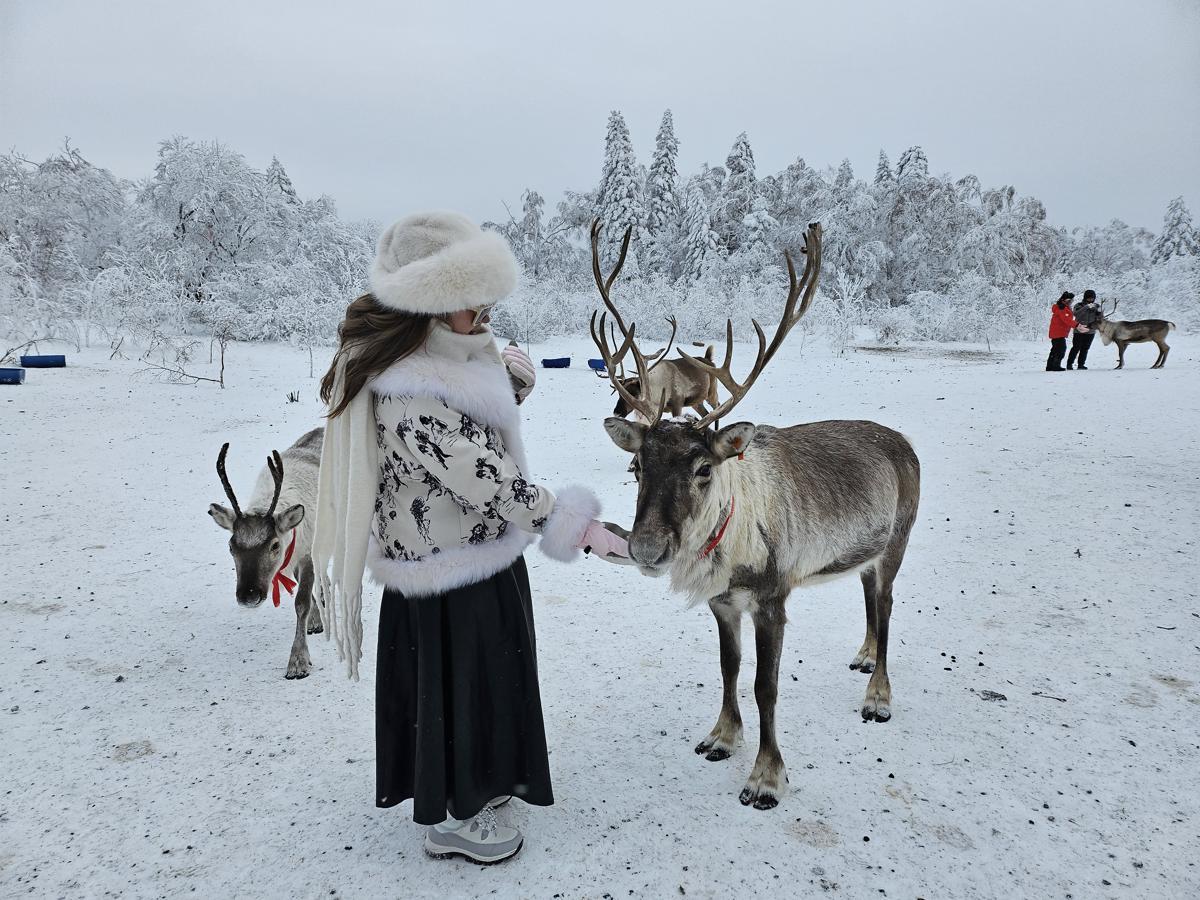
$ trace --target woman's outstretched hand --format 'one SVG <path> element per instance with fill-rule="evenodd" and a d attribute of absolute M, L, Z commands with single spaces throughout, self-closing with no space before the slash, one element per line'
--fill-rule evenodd
<path fill-rule="evenodd" d="M 593 521 L 589 525 L 578 545 L 585 553 L 594 554 L 602 559 L 625 562 L 629 559 L 629 552 L 627 540 L 608 528 L 608 523 Z"/>
<path fill-rule="evenodd" d="M 514 343 L 510 343 L 501 352 L 502 359 L 509 374 L 516 396 L 518 404 L 522 403 L 533 390 L 536 382 L 536 371 L 530 358 Z"/>

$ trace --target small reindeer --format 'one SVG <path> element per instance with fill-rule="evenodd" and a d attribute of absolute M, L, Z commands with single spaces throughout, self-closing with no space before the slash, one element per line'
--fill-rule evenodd
<path fill-rule="evenodd" d="M 780 322 L 769 345 L 762 326 L 754 322 L 759 348 L 750 372 L 741 383 L 732 376 L 733 325 L 727 324 L 727 350 L 721 367 L 693 358 L 693 363 L 720 381 L 730 396 L 699 420 L 663 420 L 665 398 L 636 398 L 614 377 L 614 386 L 630 406 L 642 413 L 647 425 L 609 417 L 604 425 L 614 444 L 631 453 L 638 483 L 636 513 L 629 539 L 631 558 L 646 574 L 670 574 L 672 588 L 686 592 L 693 602 L 706 601 L 716 618 L 724 689 L 720 714 L 711 732 L 694 749 L 712 762 L 729 758 L 743 735 L 737 687 L 741 656 L 741 619 L 748 612 L 754 624 L 757 664 L 754 688 L 760 723 L 758 755 L 739 800 L 760 810 L 776 806 L 786 787 L 787 776 L 775 733 L 775 709 L 788 597 L 793 588 L 852 573 L 861 579 L 865 602 L 866 636 L 849 668 L 872 674 L 860 710 L 863 721 L 887 722 L 891 716 L 891 688 L 887 670 L 892 590 L 916 516 L 920 490 L 920 463 L 905 436 L 869 421 L 823 421 L 780 428 L 743 422 L 714 427 L 745 396 L 814 299 L 821 267 L 821 227 L 813 223 L 806 234 L 804 275 L 798 280 L 790 255 L 785 254 L 790 285 Z M 606 280 L 599 274 L 597 221 L 592 230 L 593 271 L 607 312 L 592 316 L 591 334 L 611 375 L 630 351 L 644 380 L 647 360 L 634 341 L 636 324 L 626 325 L 608 293 L 624 261 L 631 233 L 627 230 L 615 269 Z M 624 339 L 617 350 L 610 347 L 604 324 L 610 314 Z"/>
<path fill-rule="evenodd" d="M 233 510 L 213 502 L 207 512 L 219 526 L 233 533 L 228 546 L 236 565 L 236 603 L 245 608 L 256 608 L 270 595 L 279 606 L 281 592 L 295 590 L 296 628 L 286 673 L 287 680 L 307 677 L 312 667 L 305 636 L 323 631 L 319 610 L 312 600 L 314 574 L 311 558 L 313 524 L 305 518 L 306 508 L 315 509 L 324 428 L 310 430 L 281 455 L 274 450 L 259 478 L 246 510 L 241 508 L 226 473 L 225 462 L 229 444 L 225 443 L 218 454 L 217 471 Z M 298 573 L 298 589 L 294 576 Z"/>
<path fill-rule="evenodd" d="M 644 377 L 647 389 L 643 390 L 643 376 L 625 378 L 622 373 L 618 376 L 627 392 L 635 397 L 647 399 L 652 406 L 661 398 L 665 398 L 665 408 L 674 416 L 679 416 L 685 408 L 691 408 L 702 416 L 717 405 L 717 381 L 709 372 L 695 365 L 690 358 L 685 356 L 678 359 L 665 359 L 674 340 L 677 324 L 673 316 L 667 319 L 672 329 L 665 349 L 647 360 L 650 364 Z M 634 411 L 640 418 L 640 413 L 628 403 L 622 393 L 619 398 L 612 415 L 624 418 Z M 703 359 L 711 365 L 713 361 L 713 348 L 709 345 Z"/>
<path fill-rule="evenodd" d="M 1116 310 L 1118 300 L 1109 311 L 1101 307 L 1101 320 L 1097 326 L 1104 346 L 1116 342 L 1118 349 L 1118 363 L 1116 369 L 1123 369 L 1125 348 L 1130 343 L 1153 342 L 1158 346 L 1158 356 L 1151 369 L 1164 368 L 1170 348 L 1165 339 L 1169 331 L 1176 327 L 1174 323 L 1159 319 L 1153 319 L 1130 321 L 1112 321 L 1108 319 Z"/>

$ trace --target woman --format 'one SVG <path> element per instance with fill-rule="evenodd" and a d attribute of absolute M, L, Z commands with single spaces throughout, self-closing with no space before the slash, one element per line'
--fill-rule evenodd
<path fill-rule="evenodd" d="M 1069 292 L 1063 292 L 1060 298 L 1051 308 L 1051 320 L 1049 328 L 1049 335 L 1052 346 L 1047 360 L 1046 371 L 1065 371 L 1062 364 L 1066 349 L 1066 339 L 1076 324 L 1069 302 L 1075 295 Z"/>
<path fill-rule="evenodd" d="M 513 388 L 487 325 L 491 308 L 515 288 L 516 263 L 505 241 L 453 212 L 409 216 L 389 228 L 380 239 L 367 294 L 351 303 L 339 331 L 339 348 L 320 388 L 329 411 L 321 469 L 313 554 L 322 614 L 354 679 L 361 654 L 361 582 L 365 566 L 385 586 L 380 611 L 376 691 L 377 805 L 386 808 L 413 798 L 415 821 L 428 826 L 424 847 L 432 856 L 463 855 L 480 863 L 510 858 L 523 846 L 520 831 L 498 824 L 493 810 L 513 796 L 543 807 L 553 802 L 538 687 L 531 599 L 523 551 L 539 533 L 543 552 L 557 560 L 572 561 L 583 546 L 627 556 L 625 544 L 595 521 L 600 505 L 588 489 L 570 486 L 556 495 L 528 479 Z M 513 366 L 514 378 L 532 384 L 532 366 Z"/>
<path fill-rule="evenodd" d="M 1078 370 L 1087 370 L 1086 361 L 1090 347 L 1095 337 L 1095 330 L 1102 318 L 1101 310 L 1097 302 L 1095 290 L 1086 289 L 1082 301 L 1075 305 L 1072 312 L 1076 323 L 1072 339 L 1072 343 L 1065 369 L 1071 370 L 1078 361 Z"/>

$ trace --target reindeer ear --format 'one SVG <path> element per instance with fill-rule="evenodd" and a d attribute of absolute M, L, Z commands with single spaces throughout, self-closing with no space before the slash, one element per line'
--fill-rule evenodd
<path fill-rule="evenodd" d="M 610 417 L 604 421 L 604 428 L 612 440 L 618 447 L 631 453 L 637 453 L 641 448 L 648 430 L 648 426 L 635 422 L 630 422 L 622 418 Z"/>
<path fill-rule="evenodd" d="M 234 522 L 236 517 L 234 512 L 225 507 L 213 502 L 208 509 L 208 513 L 221 528 L 232 531 Z"/>
<path fill-rule="evenodd" d="M 749 446 L 756 432 L 756 426 L 747 422 L 741 422 L 727 426 L 716 433 L 711 442 L 711 450 L 719 459 L 723 461 L 733 456 L 743 454 Z"/>
<path fill-rule="evenodd" d="M 289 531 L 297 527 L 304 518 L 305 512 L 305 507 L 301 504 L 296 504 L 281 513 L 277 513 L 274 517 L 277 532 L 284 532 Z"/>

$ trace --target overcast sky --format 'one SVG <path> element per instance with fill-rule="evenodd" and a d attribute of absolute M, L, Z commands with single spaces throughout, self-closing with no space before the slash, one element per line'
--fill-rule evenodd
<path fill-rule="evenodd" d="M 495 220 L 530 186 L 554 202 L 564 189 L 589 189 L 598 181 L 608 110 L 624 112 L 640 159 L 648 165 L 662 109 L 674 110 L 682 173 L 723 161 L 736 134 L 748 131 L 761 177 L 778 171 L 799 155 L 820 168 L 848 156 L 860 176 L 871 177 L 881 146 L 894 161 L 911 144 L 923 145 L 935 173 L 976 174 L 987 187 L 1007 183 L 1044 201 L 1055 224 L 1103 223 L 1114 217 L 1158 230 L 1167 201 L 1181 193 L 1200 219 L 1200 2 L 1193 0 L 1006 0 L 994 3 L 921 0 L 660 2 L 521 0 L 517 2 L 201 2 L 0 0 L 0 145 L 40 159 L 67 137 L 94 162 L 132 179 L 150 174 L 158 141 L 175 133 L 228 143 L 261 169 L 277 154 L 303 196 L 330 193 L 344 215 L 387 221 L 421 208 L 444 207 Z"/>

